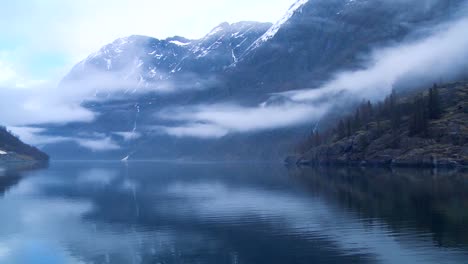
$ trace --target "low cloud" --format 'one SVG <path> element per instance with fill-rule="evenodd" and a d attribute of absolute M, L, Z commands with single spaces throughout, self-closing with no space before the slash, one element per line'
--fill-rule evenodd
<path fill-rule="evenodd" d="M 177 137 L 188 137 L 203 138 L 207 139 L 212 138 L 219 138 L 224 136 L 228 134 L 229 130 L 214 124 L 188 123 L 190 124 L 186 124 L 179 126 L 172 127 L 156 126 L 156 130 L 162 131 L 169 135 Z"/>
<path fill-rule="evenodd" d="M 113 134 L 118 136 L 122 138 L 125 141 L 130 141 L 135 140 L 141 137 L 141 133 L 135 132 L 114 132 Z"/>
<path fill-rule="evenodd" d="M 64 142 L 73 142 L 79 145 L 92 151 L 100 152 L 103 151 L 116 150 L 121 148 L 119 144 L 112 139 L 112 137 L 100 133 L 86 134 L 75 136 L 63 137 L 65 136 L 52 136 L 46 134 L 47 129 L 36 127 L 32 127 L 19 126 L 15 127 L 7 127 L 23 141 L 37 146 L 41 146 L 50 144 L 54 144 Z"/>
<path fill-rule="evenodd" d="M 10 126 L 19 126 L 48 123 L 86 122 L 94 121 L 95 114 L 91 111 L 81 106 L 81 101 L 83 97 L 75 96 L 76 92 L 69 92 L 54 88 L 52 84 L 42 84 L 35 86 L 26 88 L 16 87 L 0 87 L 0 98 L 7 98 L 7 100 L 2 100 L 0 107 L 0 122 L 5 125 Z"/>
<path fill-rule="evenodd" d="M 424 86 L 435 82 L 448 81 L 468 74 L 468 35 L 466 31 L 468 27 L 468 19 L 465 18 L 447 25 L 438 27 L 432 35 L 422 40 L 375 51 L 372 55 L 368 66 L 362 70 L 338 73 L 335 78 L 317 89 L 310 89 L 287 93 L 285 95 L 295 101 L 302 102 L 319 100 L 323 98 L 342 94 L 359 98 L 381 99 L 389 93 L 392 88 L 399 87 Z"/>
<path fill-rule="evenodd" d="M 116 72 L 109 72 L 86 66 L 88 70 L 82 74 L 84 79 L 77 79 L 67 80 L 58 85 L 51 82 L 39 80 L 25 80 L 16 78 L 14 73 L 0 72 L 0 98 L 9 98 L 0 104 L 0 124 L 8 126 L 26 126 L 46 124 L 64 124 L 76 122 L 93 122 L 99 114 L 84 106 L 85 102 L 92 103 L 113 100 L 124 100 L 130 98 L 136 98 L 142 94 L 155 93 L 162 95 L 173 93 L 182 93 L 187 91 L 202 90 L 215 85 L 218 81 L 215 75 L 202 76 L 190 73 L 180 74 L 176 76 L 170 75 L 164 75 L 161 80 L 142 80 L 141 75 L 144 70 L 132 65 L 123 70 Z M 3 69 L 0 60 L 0 71 Z M 6 79 L 2 83 L 1 78 Z"/>
<path fill-rule="evenodd" d="M 237 105 L 229 104 L 225 104 L 205 106 L 197 106 L 190 109 L 186 108 L 176 108 L 159 113 L 158 117 L 167 120 L 181 122 L 181 125 L 169 127 L 158 127 L 159 129 L 168 134 L 179 137 L 187 136 L 192 137 L 208 138 L 212 137 L 216 138 L 224 136 L 230 133 L 240 133 L 253 132 L 287 127 L 309 122 L 322 116 L 327 110 L 327 106 L 322 105 L 292 104 L 285 103 L 278 105 L 270 105 L 262 104 L 256 107 L 244 107 Z"/>
<path fill-rule="evenodd" d="M 19 137 L 22 141 L 39 146 L 50 144 L 58 143 L 67 141 L 71 141 L 72 139 L 68 137 L 56 136 L 48 136 L 43 134 L 47 129 L 36 127 L 13 126 L 8 128 L 11 132 Z"/>
<path fill-rule="evenodd" d="M 83 139 L 79 138 L 74 140 L 81 146 L 90 149 L 90 150 L 99 152 L 100 151 L 107 151 L 120 149 L 120 146 L 109 137 L 102 137 L 104 138 L 90 139 Z"/>

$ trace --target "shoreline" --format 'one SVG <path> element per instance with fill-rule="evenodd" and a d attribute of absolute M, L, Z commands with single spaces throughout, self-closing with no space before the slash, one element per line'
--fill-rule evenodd
<path fill-rule="evenodd" d="M 468 164 L 461 164 L 455 161 L 441 162 L 435 160 L 431 162 L 418 162 L 408 163 L 398 162 L 391 160 L 386 162 L 372 161 L 363 160 L 359 161 L 324 161 L 310 160 L 300 157 L 288 156 L 284 161 L 285 164 L 290 166 L 323 168 L 330 167 L 347 167 L 354 168 L 358 167 L 365 168 L 401 168 L 424 169 L 437 169 L 460 170 L 468 170 Z"/>

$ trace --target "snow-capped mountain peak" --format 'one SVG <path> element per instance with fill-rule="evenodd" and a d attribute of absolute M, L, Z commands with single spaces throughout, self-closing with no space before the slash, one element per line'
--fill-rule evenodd
<path fill-rule="evenodd" d="M 106 78 L 110 75 L 114 75 L 117 81 L 122 77 L 126 84 L 131 84 L 133 79 L 136 86 L 155 87 L 160 83 L 175 79 L 179 80 L 183 76 L 196 76 L 202 79 L 214 73 L 222 71 L 231 64 L 236 63 L 250 45 L 267 31 L 271 27 L 271 23 L 247 22 L 230 23 L 225 22 L 214 28 L 203 38 L 196 40 L 192 40 L 177 36 L 161 40 L 155 38 L 143 36 L 131 36 L 118 39 L 102 48 L 97 52 L 89 56 L 77 65 L 72 70 L 64 79 L 64 84 L 74 81 L 84 81 L 101 73 L 105 74 Z"/>
<path fill-rule="evenodd" d="M 285 15 L 279 20 L 264 34 L 256 41 L 255 41 L 249 49 L 257 47 L 262 43 L 267 41 L 275 36 L 284 23 L 286 23 L 296 12 L 300 11 L 301 7 L 305 5 L 310 0 L 297 0 L 289 9 Z"/>

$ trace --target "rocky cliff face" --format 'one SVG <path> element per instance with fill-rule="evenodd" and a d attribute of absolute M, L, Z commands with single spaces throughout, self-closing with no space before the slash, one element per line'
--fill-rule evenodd
<path fill-rule="evenodd" d="M 290 158 L 288 162 L 297 162 L 302 164 L 321 165 L 330 165 L 334 164 L 371 166 L 376 165 L 402 166 L 453 167 L 468 167 L 468 82 L 445 85 L 440 89 L 444 107 L 443 114 L 440 118 L 429 123 L 427 136 L 413 135 L 408 134 L 408 123 L 409 117 L 403 117 L 403 126 L 393 133 L 389 125 L 390 121 L 381 120 L 379 131 L 374 121 L 370 122 L 366 130 L 360 130 L 354 134 L 338 141 L 320 145 L 309 150 L 297 160 Z"/>

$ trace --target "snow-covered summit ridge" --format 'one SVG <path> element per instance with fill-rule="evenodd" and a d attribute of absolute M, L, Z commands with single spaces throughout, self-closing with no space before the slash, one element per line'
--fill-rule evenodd
<path fill-rule="evenodd" d="M 253 44 L 249 49 L 257 47 L 262 43 L 267 41 L 275 36 L 284 23 L 286 23 L 296 12 L 300 11 L 300 9 L 310 0 L 298 0 L 292 5 L 284 16 L 279 20 L 264 34 L 255 42 Z M 355 0 L 351 0 L 349 1 L 353 1 Z"/>
<path fill-rule="evenodd" d="M 238 59 L 235 58 L 241 56 L 252 43 L 254 41 L 271 27 L 271 23 L 265 23 L 249 21 L 243 21 L 230 24 L 230 23 L 225 22 L 214 28 L 211 32 L 198 41 L 197 40 L 190 52 L 199 59 L 207 56 L 211 54 L 215 51 L 221 51 L 225 54 L 233 54 L 234 62 Z"/>
<path fill-rule="evenodd" d="M 113 59 L 110 57 L 119 57 L 120 53 L 127 52 L 135 46 L 141 46 L 147 43 L 152 43 L 157 42 L 162 45 L 152 45 L 156 48 L 165 47 L 172 45 L 185 48 L 193 53 L 197 53 L 203 50 L 207 45 L 210 46 L 217 43 L 212 43 L 223 39 L 230 38 L 237 39 L 241 38 L 252 31 L 263 31 L 267 29 L 271 26 L 271 23 L 263 23 L 251 21 L 242 21 L 240 22 L 232 23 L 224 22 L 214 28 L 206 35 L 202 39 L 193 40 L 178 36 L 171 37 L 164 39 L 159 39 L 147 36 L 138 35 L 134 35 L 117 39 L 111 43 L 106 45 L 96 52 L 88 56 L 82 63 L 88 61 L 99 58 L 107 57 L 107 59 Z M 154 54 L 158 52 L 154 50 L 150 53 Z"/>
<path fill-rule="evenodd" d="M 159 82 L 190 75 L 203 76 L 221 71 L 238 60 L 245 52 L 249 46 L 267 31 L 271 27 L 272 23 L 266 23 L 247 21 L 233 23 L 222 22 L 201 39 L 189 39 L 178 36 L 162 39 L 145 36 L 136 35 L 120 38 L 104 46 L 98 51 L 92 54 L 75 66 L 72 70 L 64 79 L 63 84 L 69 84 L 73 82 L 87 80 L 92 83 L 92 76 L 103 74 L 107 76 L 113 76 L 117 79 L 122 78 L 127 83 L 136 80 L 139 86 L 143 85 L 149 87 Z"/>
<path fill-rule="evenodd" d="M 183 37 L 176 36 L 167 38 L 162 40 L 158 40 L 157 38 L 139 35 L 134 35 L 130 36 L 117 39 L 111 43 L 106 45 L 96 52 L 87 57 L 86 61 L 105 56 L 113 56 L 115 57 L 124 52 L 128 52 L 128 50 L 136 46 L 142 46 L 148 43 L 156 42 L 160 42 L 166 44 L 166 45 L 171 44 L 178 46 L 186 46 L 192 43 L 192 40 L 187 39 Z"/>

